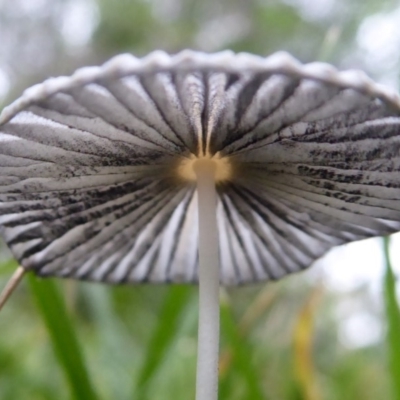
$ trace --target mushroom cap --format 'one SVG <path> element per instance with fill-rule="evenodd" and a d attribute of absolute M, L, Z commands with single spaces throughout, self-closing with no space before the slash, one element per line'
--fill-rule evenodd
<path fill-rule="evenodd" d="M 219 231 L 222 285 L 233 285 L 276 279 L 305 268 L 331 248 L 342 243 L 400 231 L 400 100 L 396 93 L 373 82 L 360 71 L 339 71 L 325 63 L 302 64 L 286 53 L 278 53 L 266 58 L 243 53 L 224 52 L 213 54 L 185 51 L 173 56 L 157 51 L 141 59 L 127 54 L 115 57 L 102 66 L 78 69 L 71 77 L 52 78 L 25 91 L 22 97 L 4 109 L 0 117 L 0 232 L 21 265 L 41 276 L 57 276 L 114 283 L 153 282 L 197 282 L 198 254 L 198 233 L 196 184 L 190 176 L 190 164 L 197 156 L 217 159 L 222 171 L 217 181 L 217 221 Z"/>

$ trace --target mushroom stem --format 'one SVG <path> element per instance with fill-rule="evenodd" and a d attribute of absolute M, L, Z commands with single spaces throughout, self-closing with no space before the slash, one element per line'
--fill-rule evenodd
<path fill-rule="evenodd" d="M 196 387 L 196 400 L 217 400 L 218 394 L 218 376 L 219 342 L 219 248 L 216 213 L 217 197 L 215 183 L 215 175 L 216 165 L 214 161 L 203 159 L 195 161 L 193 166 L 197 179 L 199 230 L 199 317 L 198 340 L 197 376 Z"/>
<path fill-rule="evenodd" d="M 18 285 L 25 273 L 25 269 L 21 266 L 17 268 L 17 269 L 14 273 L 11 278 L 8 282 L 3 290 L 0 295 L 0 310 L 1 310 L 7 301 L 10 296 Z"/>

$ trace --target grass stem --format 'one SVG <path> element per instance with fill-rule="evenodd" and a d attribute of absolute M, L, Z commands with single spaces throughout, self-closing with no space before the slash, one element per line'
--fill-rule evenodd
<path fill-rule="evenodd" d="M 16 288 L 25 274 L 25 269 L 21 266 L 17 268 L 17 269 L 12 276 L 3 290 L 0 295 L 0 311 L 6 303 L 8 299 Z"/>

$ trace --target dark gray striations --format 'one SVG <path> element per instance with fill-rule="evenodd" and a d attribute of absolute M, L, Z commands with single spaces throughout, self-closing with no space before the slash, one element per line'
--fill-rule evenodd
<path fill-rule="evenodd" d="M 217 215 L 221 250 L 221 283 L 231 285 L 274 279 L 305 268 L 332 247 L 355 240 L 400 231 L 400 102 L 398 97 L 358 73 L 340 72 L 325 64 L 302 65 L 285 54 L 278 54 L 265 59 L 244 54 L 220 53 L 213 55 L 185 52 L 173 57 L 157 52 L 141 60 L 127 55 L 117 57 L 101 67 L 78 70 L 72 77 L 53 79 L 31 89 L 3 112 L 0 118 L 0 232 L 22 266 L 43 276 L 60 276 L 114 283 L 127 282 L 197 282 L 197 199 L 195 183 L 181 179 L 177 174 L 179 162 L 192 156 L 213 155 L 230 160 L 233 173 L 229 179 L 218 183 Z"/>

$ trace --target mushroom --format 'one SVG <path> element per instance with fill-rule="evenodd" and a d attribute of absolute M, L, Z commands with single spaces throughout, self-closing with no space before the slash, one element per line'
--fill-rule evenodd
<path fill-rule="evenodd" d="M 278 53 L 266 58 L 228 51 L 214 54 L 185 51 L 173 56 L 157 51 L 141 59 L 128 55 L 117 56 L 102 66 L 78 69 L 72 76 L 50 79 L 27 90 L 22 97 L 3 110 L 0 119 L 0 222 L 2 235 L 21 266 L 7 292 L 28 270 L 42 276 L 54 276 L 111 283 L 200 283 L 200 301 L 197 400 L 215 400 L 217 396 L 217 372 L 219 325 L 218 285 L 236 285 L 277 279 L 305 268 L 331 248 L 342 243 L 400 231 L 400 100 L 397 94 L 373 82 L 360 71 L 340 72 L 328 64 L 314 63 L 303 65 L 286 53 Z"/>

